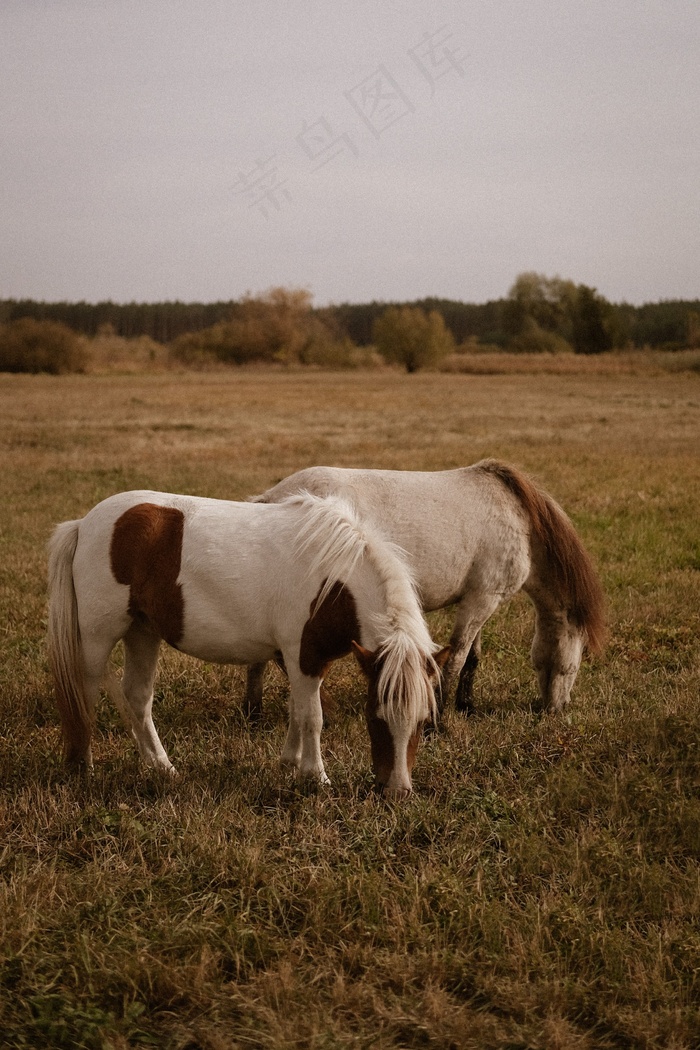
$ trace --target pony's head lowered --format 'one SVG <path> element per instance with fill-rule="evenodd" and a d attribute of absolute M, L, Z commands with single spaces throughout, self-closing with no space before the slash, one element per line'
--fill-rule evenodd
<path fill-rule="evenodd" d="M 433 654 L 422 653 L 412 647 L 406 648 L 404 658 L 396 657 L 403 645 L 398 638 L 396 647 L 384 645 L 374 653 L 353 641 L 353 651 L 368 683 L 368 691 L 365 714 L 371 744 L 372 764 L 378 787 L 384 795 L 398 799 L 407 797 L 412 791 L 411 775 L 424 724 L 435 722 L 437 711 L 435 691 L 439 686 L 440 672 L 450 654 L 449 646 Z"/>
<path fill-rule="evenodd" d="M 364 648 L 359 637 L 352 638 L 352 646 L 368 684 L 366 716 L 371 743 L 373 769 L 379 786 L 385 794 L 398 798 L 406 797 L 412 791 L 411 774 L 423 725 L 436 719 L 435 689 L 438 685 L 440 670 L 449 655 L 449 648 L 437 653 L 423 617 L 415 585 L 402 551 L 383 537 L 374 527 L 361 520 L 347 501 L 337 497 L 319 497 L 304 493 L 286 500 L 305 509 L 299 534 L 298 552 L 312 556 L 312 569 L 326 577 L 317 601 L 317 607 L 339 582 L 348 587 L 352 573 L 361 566 L 373 573 L 383 597 L 383 606 L 379 611 L 358 609 L 358 625 L 364 634 L 372 639 L 373 649 Z"/>

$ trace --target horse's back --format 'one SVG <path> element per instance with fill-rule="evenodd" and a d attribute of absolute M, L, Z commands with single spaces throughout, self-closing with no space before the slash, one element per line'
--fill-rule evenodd
<path fill-rule="evenodd" d="M 151 623 L 168 643 L 203 659 L 248 662 L 270 657 L 274 651 L 281 578 L 293 589 L 302 583 L 302 571 L 293 554 L 300 513 L 295 507 L 271 507 L 147 490 L 116 493 L 93 508 L 79 523 L 79 535 L 73 563 L 73 573 L 83 626 L 117 632 L 132 617 Z"/>
<path fill-rule="evenodd" d="M 248 514 L 247 505 L 186 495 L 148 490 L 134 490 L 114 494 L 93 507 L 79 522 L 79 534 L 74 563 L 78 573 L 82 570 L 88 575 L 95 572 L 110 573 L 118 583 L 129 563 L 140 553 L 148 552 L 151 561 L 162 570 L 170 563 L 182 563 L 185 545 L 194 545 L 202 554 L 211 544 L 206 534 L 226 536 L 236 530 L 236 517 Z"/>
<path fill-rule="evenodd" d="M 477 516 L 482 506 L 484 515 L 490 513 L 494 501 L 510 509 L 517 504 L 490 471 L 482 469 L 481 463 L 470 466 L 441 471 L 420 471 L 348 468 L 321 466 L 305 468 L 283 479 L 260 495 L 253 498 L 253 503 L 279 503 L 292 495 L 305 491 L 321 496 L 340 495 L 352 501 L 358 510 L 377 507 L 386 499 L 398 500 L 398 505 L 403 510 L 410 508 L 420 516 L 421 504 L 428 509 L 445 513 L 452 512 L 452 518 L 469 506 L 472 515 Z"/>
<path fill-rule="evenodd" d="M 261 502 L 277 502 L 303 490 L 322 496 L 337 494 L 348 499 L 360 514 L 379 526 L 387 537 L 407 553 L 426 609 L 437 609 L 458 600 L 467 588 L 517 591 L 528 573 L 527 521 L 519 502 L 496 478 L 476 465 L 445 471 L 403 471 L 324 467 L 306 468 L 284 479 L 256 499 Z"/>
<path fill-rule="evenodd" d="M 292 495 L 305 491 L 324 497 L 331 495 L 340 495 L 366 505 L 369 499 L 378 500 L 387 496 L 398 497 L 402 503 L 410 500 L 425 499 L 427 495 L 442 502 L 456 498 L 460 487 L 469 488 L 474 480 L 474 467 L 458 468 L 446 471 L 419 471 L 313 466 L 294 472 L 252 500 L 257 503 L 277 503 Z"/>

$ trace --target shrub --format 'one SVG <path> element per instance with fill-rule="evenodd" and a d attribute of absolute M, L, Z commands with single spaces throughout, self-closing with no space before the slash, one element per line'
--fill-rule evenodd
<path fill-rule="evenodd" d="M 366 369 L 370 370 L 380 368 L 385 365 L 384 359 L 371 347 L 359 347 L 348 338 L 335 341 L 314 342 L 305 350 L 302 360 L 303 364 L 318 368 L 341 371 Z"/>
<path fill-rule="evenodd" d="M 526 317 L 521 331 L 508 345 L 507 349 L 512 352 L 521 353 L 571 353 L 573 349 L 570 343 L 560 335 L 555 332 L 544 329 L 531 317 Z"/>
<path fill-rule="evenodd" d="M 377 350 L 387 361 L 402 364 L 409 373 L 436 363 L 454 350 L 454 340 L 440 313 L 434 310 L 428 313 L 419 307 L 389 307 L 373 324 L 373 334 Z"/>
<path fill-rule="evenodd" d="M 168 363 L 168 352 L 165 346 L 145 334 L 129 338 L 118 335 L 111 324 L 105 324 L 100 327 L 95 337 L 89 343 L 91 358 L 91 371 L 132 373 L 163 369 Z"/>
<path fill-rule="evenodd" d="M 188 368 L 199 369 L 207 369 L 221 362 L 227 358 L 225 340 L 224 323 L 220 323 L 197 332 L 185 333 L 176 338 L 169 349 L 172 360 Z"/>
<path fill-rule="evenodd" d="M 251 362 L 272 362 L 286 364 L 322 363 L 347 357 L 348 345 L 326 320 L 314 315 L 311 308 L 311 295 L 307 290 L 276 288 L 259 297 L 246 296 L 234 306 L 230 319 L 195 333 L 188 333 L 175 340 L 171 349 L 174 359 L 190 367 L 215 363 L 244 364 Z"/>
<path fill-rule="evenodd" d="M 0 326 L 0 371 L 60 374 L 85 371 L 89 360 L 89 355 L 84 340 L 70 328 L 58 322 L 40 321 L 25 317 Z"/>

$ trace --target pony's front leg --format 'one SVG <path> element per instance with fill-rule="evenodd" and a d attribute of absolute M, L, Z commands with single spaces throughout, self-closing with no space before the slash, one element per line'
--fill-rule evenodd
<path fill-rule="evenodd" d="M 443 678 L 444 700 L 457 677 L 457 685 L 455 695 L 455 707 L 458 712 L 468 715 L 473 713 L 473 684 L 481 653 L 481 630 L 484 624 L 495 611 L 501 603 L 502 595 L 469 591 L 463 597 L 457 609 L 455 622 L 450 642 L 451 655 L 446 666 Z"/>
<path fill-rule="evenodd" d="M 320 740 L 323 723 L 323 714 L 320 696 L 321 679 L 304 676 L 296 666 L 290 666 L 291 661 L 286 661 L 290 680 L 289 727 L 281 758 L 282 764 L 297 769 L 302 776 L 317 780 L 323 784 L 329 783 L 321 757 Z"/>
<path fill-rule="evenodd" d="M 473 641 L 460 672 L 455 693 L 455 708 L 459 712 L 469 715 L 474 712 L 473 695 L 473 687 L 475 675 L 480 661 L 481 653 L 481 631 L 479 631 Z"/>
<path fill-rule="evenodd" d="M 559 712 L 569 703 L 571 690 L 574 684 L 580 666 L 583 650 L 583 637 L 580 631 L 570 626 L 565 615 L 549 618 L 538 614 L 536 628 L 531 650 L 531 660 L 537 676 L 540 695 L 545 708 L 551 712 Z"/>

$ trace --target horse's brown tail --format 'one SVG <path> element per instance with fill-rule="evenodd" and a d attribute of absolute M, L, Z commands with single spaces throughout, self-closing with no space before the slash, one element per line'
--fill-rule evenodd
<path fill-rule="evenodd" d="M 591 558 L 582 543 L 570 519 L 554 500 L 521 472 L 512 467 L 494 460 L 485 460 L 475 466 L 493 475 L 518 499 L 530 519 L 533 536 L 541 547 L 552 579 L 552 585 L 558 590 L 560 599 L 574 623 L 585 635 L 588 648 L 594 653 L 602 651 L 606 638 L 605 602 L 602 588 Z"/>
<path fill-rule="evenodd" d="M 92 714 L 85 693 L 82 669 L 82 653 L 72 566 L 78 539 L 79 520 L 61 523 L 55 530 L 49 544 L 48 658 L 55 685 L 56 699 L 62 726 L 65 760 L 70 766 L 89 761 L 92 730 Z"/>

